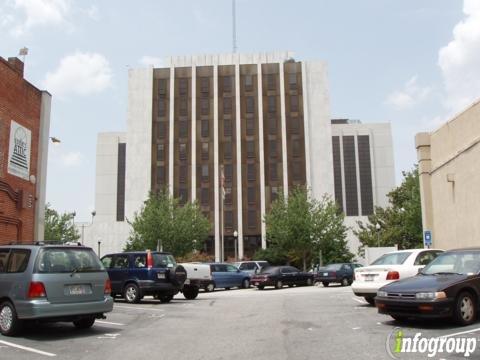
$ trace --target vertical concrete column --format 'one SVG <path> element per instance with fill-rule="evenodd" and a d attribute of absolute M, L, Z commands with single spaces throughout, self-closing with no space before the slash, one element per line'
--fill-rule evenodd
<path fill-rule="evenodd" d="M 264 149 L 264 139 L 263 116 L 263 96 L 262 73 L 262 64 L 258 62 L 257 67 L 257 78 L 258 108 L 259 144 L 259 156 L 260 178 L 260 198 L 261 220 L 261 238 L 262 248 L 265 249 L 266 247 L 266 229 L 264 221 L 265 211 L 266 213 L 265 196 L 265 172 Z"/>
<path fill-rule="evenodd" d="M 423 230 L 431 230 L 432 234 L 433 246 L 435 246 L 435 236 L 433 224 L 433 206 L 431 184 L 431 172 L 432 168 L 431 151 L 431 142 L 429 133 L 418 133 L 415 137 L 415 144 L 417 152 L 418 166 L 420 187 Z"/>
<path fill-rule="evenodd" d="M 286 128 L 286 122 L 285 99 L 285 92 L 284 69 L 284 63 L 280 62 L 279 66 L 280 82 L 280 96 L 281 118 L 281 124 L 282 150 L 283 182 L 283 192 L 286 198 L 288 195 L 288 162 L 287 151 Z"/>
<path fill-rule="evenodd" d="M 308 105 L 309 101 L 309 97 L 307 85 L 307 75 L 305 62 L 302 62 L 301 66 L 302 72 L 302 85 L 303 107 L 303 115 L 304 119 L 303 123 L 304 127 L 305 156 L 306 176 L 306 184 L 307 188 L 311 188 L 312 184 L 310 163 L 310 131 L 309 126 L 310 122 L 309 115 L 309 107 Z"/>
<path fill-rule="evenodd" d="M 191 74 L 191 96 L 192 110 L 191 117 L 192 121 L 191 126 L 191 202 L 193 203 L 196 199 L 196 171 L 197 167 L 196 154 L 197 154 L 196 147 L 196 66 L 193 64 Z"/>
<path fill-rule="evenodd" d="M 174 105 L 175 91 L 174 93 L 175 88 L 174 83 L 175 85 L 175 70 L 172 65 L 170 68 L 170 89 L 169 94 L 170 98 L 169 105 L 169 160 L 168 164 L 169 172 L 169 180 L 168 182 L 169 192 L 172 197 L 174 193 Z"/>
<path fill-rule="evenodd" d="M 213 76 L 214 88 L 213 99 L 214 121 L 213 131 L 214 141 L 214 179 L 213 183 L 214 187 L 214 204 L 215 242 L 215 257 L 216 261 L 221 261 L 221 254 L 220 221 L 220 200 L 219 177 L 219 145 L 218 122 L 218 65 L 214 65 L 213 70 Z"/>
<path fill-rule="evenodd" d="M 238 62 L 235 65 L 235 76 L 234 80 L 235 84 L 235 126 L 236 152 L 237 198 L 237 216 L 238 248 L 238 253 L 239 259 L 243 259 L 244 253 L 243 230 L 243 207 L 242 188 L 243 184 L 242 179 L 242 162 L 241 139 L 242 139 L 241 132 L 241 112 L 240 89 L 240 66 Z"/>

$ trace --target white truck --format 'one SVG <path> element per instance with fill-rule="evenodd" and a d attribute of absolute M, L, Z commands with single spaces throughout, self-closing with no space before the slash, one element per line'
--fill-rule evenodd
<path fill-rule="evenodd" d="M 185 281 L 184 286 L 197 288 L 197 294 L 199 289 L 203 289 L 206 291 L 213 291 L 215 286 L 213 280 L 212 280 L 210 264 L 198 263 L 185 263 L 179 264 L 184 267 L 187 273 L 187 277 Z"/>

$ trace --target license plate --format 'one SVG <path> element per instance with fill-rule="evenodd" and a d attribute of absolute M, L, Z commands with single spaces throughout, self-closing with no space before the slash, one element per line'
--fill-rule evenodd
<path fill-rule="evenodd" d="M 66 290 L 66 294 L 71 295 L 87 295 L 92 294 L 92 291 L 90 286 L 88 285 L 69 285 Z"/>
<path fill-rule="evenodd" d="M 365 275 L 364 277 L 365 281 L 374 281 L 374 275 Z"/>
<path fill-rule="evenodd" d="M 327 277 L 328 276 L 328 272 L 324 272 L 326 273 L 323 273 L 323 276 Z"/>
<path fill-rule="evenodd" d="M 165 273 L 157 273 L 157 279 L 165 279 L 166 277 L 165 278 Z"/>
<path fill-rule="evenodd" d="M 190 279 L 186 279 L 184 283 L 184 284 L 189 285 L 190 283 Z"/>

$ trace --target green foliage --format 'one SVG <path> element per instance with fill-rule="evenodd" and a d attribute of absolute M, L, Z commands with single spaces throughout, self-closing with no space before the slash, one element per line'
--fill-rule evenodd
<path fill-rule="evenodd" d="M 158 244 L 162 247 L 164 251 L 170 251 L 174 256 L 182 257 L 194 251 L 201 249 L 204 241 L 207 237 L 210 230 L 210 223 L 203 215 L 200 210 L 197 203 L 188 203 L 180 207 L 178 199 L 172 198 L 166 190 L 158 193 L 150 193 L 149 198 L 145 201 L 140 213 L 135 213 L 133 221 L 129 222 L 132 227 L 132 231 L 128 242 L 125 248 L 126 251 L 134 250 L 157 249 Z"/>
<path fill-rule="evenodd" d="M 264 260 L 268 261 L 271 265 L 282 265 L 287 264 L 289 260 L 286 254 L 282 252 L 279 248 L 272 246 L 269 247 L 265 249 L 258 249 L 255 253 L 253 257 L 253 260 Z"/>
<path fill-rule="evenodd" d="M 401 185 L 391 191 L 388 195 L 390 205 L 386 208 L 377 207 L 374 214 L 368 217 L 368 223 L 358 222 L 359 230 L 355 232 L 359 239 L 362 245 L 362 250 L 364 246 L 391 246 L 398 245 L 399 249 L 406 249 L 423 247 L 421 205 L 418 169 L 416 166 L 411 172 L 403 172 L 404 178 Z M 380 224 L 380 229 L 376 230 L 376 224 Z"/>
<path fill-rule="evenodd" d="M 72 241 L 76 241 L 81 237 L 78 231 L 75 227 L 73 223 L 74 218 L 72 213 L 66 213 L 60 214 L 55 210 L 50 207 L 50 204 L 46 204 L 45 209 L 45 222 L 44 239 L 47 241 L 57 241 L 61 243 Z"/>
<path fill-rule="evenodd" d="M 318 259 L 321 250 L 323 262 L 342 261 L 349 261 L 354 257 L 348 250 L 346 238 L 346 228 L 343 223 L 343 215 L 339 214 L 338 209 L 334 201 L 326 196 L 320 201 L 311 198 L 307 189 L 303 187 L 297 187 L 291 191 L 287 200 L 281 194 L 272 205 L 271 209 L 265 217 L 266 229 L 267 247 L 270 252 L 257 254 L 254 256 L 271 256 L 281 262 L 282 256 L 287 259 L 287 263 L 299 264 L 305 270 L 314 259 Z"/>

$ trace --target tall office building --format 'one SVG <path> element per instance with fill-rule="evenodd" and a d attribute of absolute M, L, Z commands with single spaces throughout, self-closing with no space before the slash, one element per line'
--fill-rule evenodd
<path fill-rule="evenodd" d="M 130 219 L 141 207 L 149 192 L 166 189 L 181 202 L 198 201 L 202 211 L 212 222 L 212 230 L 204 249 L 218 259 L 235 256 L 235 234 L 237 234 L 238 258 L 250 257 L 258 248 L 266 246 L 264 216 L 274 199 L 297 185 L 307 185 L 315 198 L 335 193 L 332 148 L 332 134 L 325 64 L 321 62 L 296 61 L 288 51 L 264 54 L 235 54 L 174 57 L 167 59 L 164 68 L 135 69 L 129 72 L 129 96 L 127 130 L 126 134 L 102 134 L 99 138 L 97 157 L 96 222 L 115 222 L 119 231 L 128 233 L 125 217 Z M 122 248 L 125 238 L 114 239 L 103 231 L 97 233 L 94 225 L 88 235 L 92 242 L 99 238 L 106 250 Z"/>

